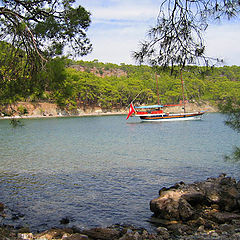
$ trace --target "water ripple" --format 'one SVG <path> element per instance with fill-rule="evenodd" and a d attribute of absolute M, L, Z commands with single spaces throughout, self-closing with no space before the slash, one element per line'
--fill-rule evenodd
<path fill-rule="evenodd" d="M 240 143 L 239 135 L 223 124 L 223 117 L 219 114 L 208 114 L 204 121 L 160 123 L 156 124 L 135 122 L 126 123 L 124 116 L 73 118 L 41 119 L 24 120 L 24 127 L 12 130 L 7 121 L 0 121 L 0 150 L 1 154 L 0 177 L 0 201 L 5 203 L 13 212 L 20 213 L 21 217 L 13 222 L 10 218 L 6 218 L 4 222 L 19 225 L 28 226 L 35 230 L 42 230 L 60 225 L 60 219 L 67 216 L 70 220 L 70 226 L 86 227 L 105 226 L 117 223 L 127 223 L 150 229 L 152 227 L 147 220 L 151 215 L 149 208 L 149 201 L 157 196 L 159 189 L 164 186 L 170 186 L 176 182 L 183 181 L 187 183 L 218 175 L 222 172 L 238 178 L 239 166 L 224 162 L 222 156 L 231 152 L 232 145 Z"/>

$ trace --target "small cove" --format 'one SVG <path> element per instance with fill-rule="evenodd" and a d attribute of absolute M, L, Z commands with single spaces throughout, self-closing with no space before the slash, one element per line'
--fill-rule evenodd
<path fill-rule="evenodd" d="M 60 226 L 60 220 L 65 217 L 70 218 L 70 225 L 85 228 L 100 226 L 107 226 L 118 223 L 123 224 L 130 224 L 149 229 L 153 227 L 147 220 L 152 216 L 149 207 L 149 201 L 157 196 L 159 189 L 164 186 L 169 186 L 179 181 L 189 182 L 204 180 L 208 177 L 215 177 L 223 172 L 238 179 L 240 165 L 224 162 L 223 155 L 231 153 L 233 145 L 240 145 L 240 139 L 238 134 L 224 124 L 224 116 L 218 113 L 207 114 L 202 121 L 169 122 L 159 123 L 143 123 L 133 118 L 128 121 L 122 116 L 80 117 L 67 118 L 23 119 L 24 127 L 13 129 L 9 124 L 9 120 L 0 120 L 0 149 L 1 155 L 0 178 L 0 201 L 17 213 L 24 215 L 13 222 L 17 225 L 28 226 L 34 231 Z M 4 219 L 7 224 L 12 219 Z"/>

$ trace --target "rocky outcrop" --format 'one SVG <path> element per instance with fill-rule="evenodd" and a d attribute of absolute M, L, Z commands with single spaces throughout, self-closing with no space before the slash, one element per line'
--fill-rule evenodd
<path fill-rule="evenodd" d="M 221 222 L 233 219 L 240 218 L 239 212 L 240 208 L 240 183 L 238 183 L 233 179 L 222 174 L 217 178 L 210 178 L 205 181 L 191 184 L 185 184 L 181 182 L 169 188 L 162 188 L 159 192 L 159 197 L 150 201 L 150 208 L 155 217 L 168 220 L 186 221 L 192 219 L 196 219 L 200 217 L 211 219 L 216 219 Z"/>
<path fill-rule="evenodd" d="M 87 230 L 70 229 L 52 229 L 39 234 L 25 233 L 14 233 L 13 229 L 9 235 L 8 233 L 6 240 L 73 240 L 149 240 L 169 240 L 173 239 L 184 240 L 191 240 L 195 239 L 202 240 L 208 240 L 212 239 L 219 240 L 240 240 L 240 235 L 239 224 L 231 225 L 233 224 L 222 224 L 217 227 L 219 228 L 214 228 L 211 226 L 206 225 L 202 225 L 196 230 L 193 229 L 193 227 L 182 223 L 174 224 L 165 227 L 158 227 L 154 233 L 151 233 L 144 229 L 135 228 L 131 226 L 126 226 L 116 225 L 106 228 L 95 228 Z"/>
<path fill-rule="evenodd" d="M 12 229 L 8 230 L 6 228 L 2 228 L 2 233 L 3 231 L 6 237 L 2 239 L 6 240 L 64 240 L 146 240 L 150 239 L 154 240 L 164 240 L 171 239 L 167 229 L 159 229 L 159 233 L 150 233 L 144 229 L 140 229 L 129 226 L 116 225 L 106 228 L 95 228 L 87 230 L 74 229 L 68 228 L 70 229 L 53 229 L 37 234 L 16 232 Z M 1 227 L 0 230 L 0 239 L 2 240 L 1 235 Z"/>
<path fill-rule="evenodd" d="M 178 183 L 169 188 L 164 188 L 160 189 L 158 198 L 154 199 L 150 202 L 150 210 L 154 213 L 151 221 L 158 225 L 165 226 L 172 235 L 182 235 L 186 234 L 190 236 L 197 235 L 204 237 L 198 239 L 212 239 L 212 234 L 216 237 L 213 239 L 240 239 L 239 229 L 240 219 L 240 182 L 236 182 L 236 180 L 223 174 L 216 178 L 210 178 L 205 181 L 191 184 Z M 184 238 L 187 239 L 195 239 L 193 238 Z"/>

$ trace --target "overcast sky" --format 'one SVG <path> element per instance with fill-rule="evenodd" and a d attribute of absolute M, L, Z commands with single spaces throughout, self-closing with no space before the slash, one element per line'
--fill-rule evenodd
<path fill-rule="evenodd" d="M 145 39 L 146 34 L 150 27 L 155 25 L 161 1 L 153 0 L 77 0 L 77 3 L 81 5 L 91 12 L 91 16 L 92 22 L 87 33 L 93 45 L 93 52 L 85 57 L 82 57 L 78 59 L 89 61 L 97 59 L 101 62 L 108 63 L 114 63 L 118 64 L 122 63 L 131 64 L 136 64 L 131 55 L 133 51 L 138 50 L 139 42 Z M 214 57 L 223 58 L 225 59 L 224 65 L 236 65 L 240 66 L 240 22 L 232 21 L 222 24 L 218 23 L 209 27 L 205 37 L 207 49 L 207 54 Z"/>

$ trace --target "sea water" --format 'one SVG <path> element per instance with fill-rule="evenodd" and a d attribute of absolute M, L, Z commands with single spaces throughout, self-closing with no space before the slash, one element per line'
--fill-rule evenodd
<path fill-rule="evenodd" d="M 125 121 L 126 116 L 109 116 L 87 117 L 28 119 L 22 120 L 24 126 L 15 128 L 11 127 L 8 120 L 0 120 L 0 202 L 4 203 L 7 211 L 16 214 L 1 220 L 4 223 L 30 227 L 32 231 L 41 231 L 53 227 L 61 227 L 60 220 L 67 217 L 71 222 L 66 226 L 75 226 L 79 228 L 104 227 L 114 224 L 128 224 L 149 229 L 153 227 L 149 221 L 152 214 L 149 208 L 149 201 L 158 196 L 158 192 L 161 187 L 168 187 L 180 181 L 187 183 L 203 180 L 209 177 L 216 177 L 224 171 L 229 176 L 239 179 L 240 164 L 225 162 L 224 156 L 231 153 L 234 145 L 240 145 L 240 135 L 235 132 L 224 124 L 224 116 L 217 113 L 204 115 L 203 120 L 195 121 L 144 123 L 135 118 Z"/>

